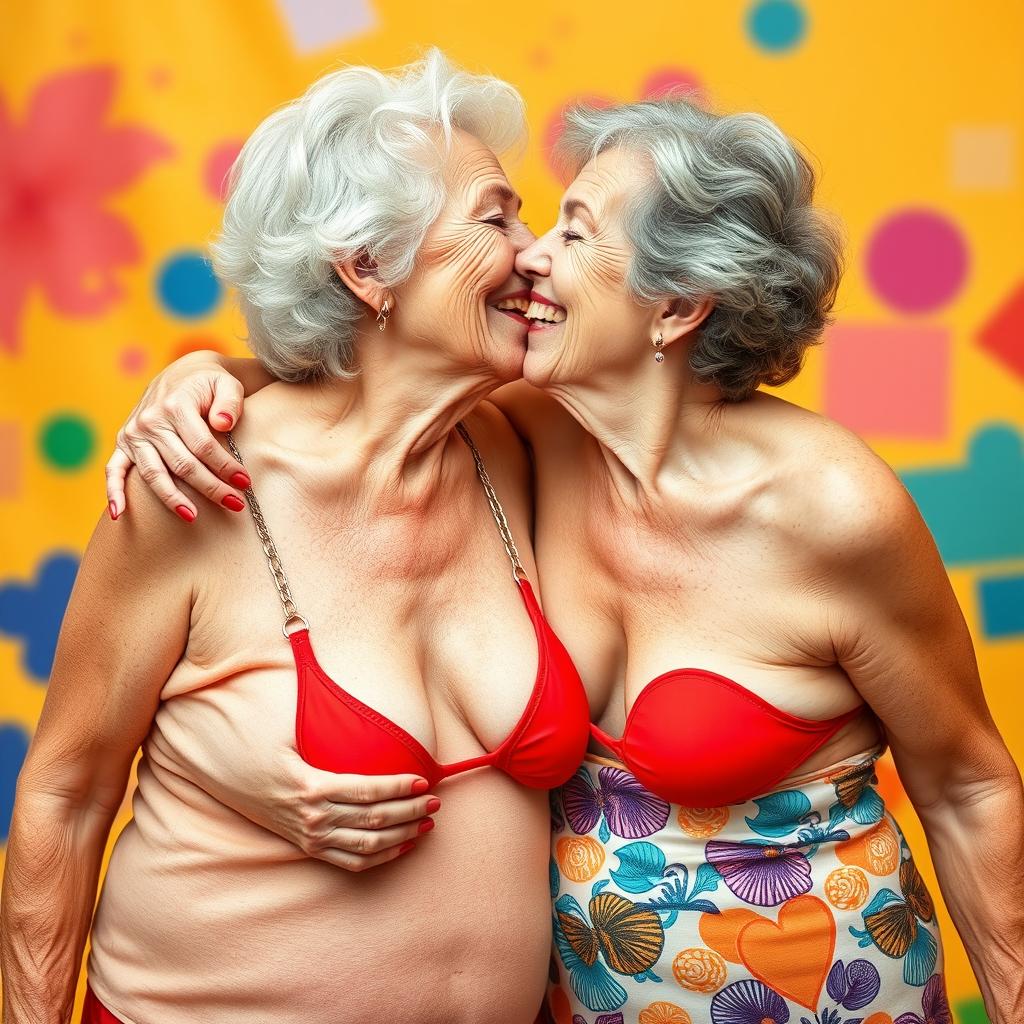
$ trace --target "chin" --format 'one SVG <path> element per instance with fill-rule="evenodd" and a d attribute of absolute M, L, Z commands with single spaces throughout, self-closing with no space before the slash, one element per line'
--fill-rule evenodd
<path fill-rule="evenodd" d="M 522 367 L 522 377 L 530 384 L 538 388 L 543 388 L 552 383 L 553 362 L 549 354 L 546 355 L 528 347 Z"/>
<path fill-rule="evenodd" d="M 525 329 L 519 336 L 504 330 L 490 332 L 489 358 L 488 362 L 494 373 L 504 384 L 522 379 L 524 362 L 527 353 Z"/>
<path fill-rule="evenodd" d="M 522 378 L 524 373 L 524 364 L 525 350 L 508 352 L 504 358 L 498 358 L 492 363 L 496 376 L 504 383 L 511 383 Z"/>

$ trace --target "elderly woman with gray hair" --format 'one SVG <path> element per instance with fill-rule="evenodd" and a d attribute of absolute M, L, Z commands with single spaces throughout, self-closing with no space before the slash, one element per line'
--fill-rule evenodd
<path fill-rule="evenodd" d="M 178 497 L 171 517 L 135 475 L 128 481 L 133 511 L 120 522 L 101 519 L 86 551 L 65 618 L 43 713 L 19 781 L 7 855 L 1 925 L 5 1024 L 69 1020 L 104 849 L 138 746 L 143 746 L 132 818 L 115 843 L 92 928 L 85 1021 L 145 1024 L 383 1021 L 447 1024 L 495 1020 L 531 1024 L 543 1000 L 551 932 L 544 875 L 549 833 L 548 789 L 569 779 L 586 750 L 589 716 L 580 678 L 544 619 L 531 587 L 528 464 L 513 429 L 482 397 L 521 374 L 527 322 L 513 307 L 525 289 L 513 259 L 531 237 L 518 218 L 519 202 L 495 157 L 523 135 L 522 100 L 504 83 L 452 70 L 437 52 L 395 76 L 355 67 L 331 74 L 259 126 L 236 163 L 216 263 L 238 287 L 256 354 L 279 380 L 256 395 L 227 444 L 239 460 L 221 504 L 229 511 L 192 528 L 191 498 Z M 279 814 L 305 834 L 300 848 L 260 825 Z M 448 828 L 427 837 L 441 804 L 440 787 Z"/>
<path fill-rule="evenodd" d="M 532 453 L 535 545 L 548 612 L 583 673 L 594 717 L 592 751 L 554 797 L 550 878 L 557 971 L 549 996 L 556 1021 L 657 1024 L 915 1024 L 950 1021 L 935 909 L 904 838 L 877 789 L 874 765 L 887 744 L 927 834 L 942 890 L 978 975 L 993 1023 L 1024 1020 L 1024 911 L 1017 892 L 1024 869 L 1024 797 L 1019 774 L 987 710 L 967 629 L 927 530 L 897 478 L 858 439 L 835 424 L 757 389 L 791 379 L 825 324 L 841 274 L 837 231 L 812 206 L 813 174 L 807 161 L 770 121 L 755 115 L 716 116 L 676 99 L 572 114 L 560 148 L 573 175 L 555 227 L 518 255 L 517 268 L 532 281 L 524 384 L 503 391 L 500 401 Z M 228 381 L 224 367 L 255 377 L 239 363 L 201 355 L 169 370 L 131 421 L 110 464 L 110 498 L 122 510 L 119 478 L 128 460 L 149 458 L 154 481 L 169 495 L 176 486 L 159 461 L 189 478 L 209 471 L 166 441 L 175 426 L 161 408 L 184 400 L 192 425 L 183 442 L 195 453 L 210 439 L 199 418 L 230 402 L 236 420 L 243 385 Z M 305 837 L 280 815 L 272 827 L 301 846 Z M 240 467 L 215 459 L 210 465 L 224 482 Z M 217 496 L 225 485 L 209 477 L 205 494 Z"/>

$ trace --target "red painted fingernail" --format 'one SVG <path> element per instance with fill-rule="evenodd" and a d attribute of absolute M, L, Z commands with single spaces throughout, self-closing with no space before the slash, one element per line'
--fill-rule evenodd
<path fill-rule="evenodd" d="M 185 521 L 189 523 L 193 522 L 197 516 L 187 507 L 182 505 L 180 505 L 175 508 L 175 512 Z"/>
<path fill-rule="evenodd" d="M 216 414 L 216 418 L 224 424 L 226 429 L 231 427 L 234 421 L 231 415 L 223 412 Z"/>
<path fill-rule="evenodd" d="M 230 478 L 230 483 L 234 486 L 243 490 L 251 488 L 251 481 L 249 477 L 246 473 L 237 470 Z"/>
<path fill-rule="evenodd" d="M 438 798 L 434 797 L 427 803 L 427 813 L 432 814 L 441 808 L 441 802 Z"/>
<path fill-rule="evenodd" d="M 434 828 L 435 822 L 430 818 L 426 818 L 419 823 L 418 830 L 418 834 L 423 834 L 428 832 Z"/>
<path fill-rule="evenodd" d="M 399 854 L 404 854 L 410 851 L 415 848 L 415 841 L 410 840 L 402 845 L 399 850 Z"/>
<path fill-rule="evenodd" d="M 245 507 L 244 503 L 236 496 L 232 494 L 227 494 L 222 500 L 222 505 L 230 510 L 237 512 L 242 511 Z"/>
<path fill-rule="evenodd" d="M 118 517 L 115 503 L 111 501 L 108 506 L 108 509 L 110 517 L 113 521 L 116 521 Z"/>
<path fill-rule="evenodd" d="M 422 779 L 417 779 L 412 786 L 412 791 L 413 795 L 420 795 L 426 792 L 430 788 L 428 782 Z"/>

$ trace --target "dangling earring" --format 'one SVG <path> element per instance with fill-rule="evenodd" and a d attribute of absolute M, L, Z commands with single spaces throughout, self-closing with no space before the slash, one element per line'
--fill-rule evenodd
<path fill-rule="evenodd" d="M 662 363 L 665 358 L 664 352 L 661 350 L 664 344 L 663 335 L 659 332 L 657 336 L 653 341 L 653 345 L 656 350 L 654 358 L 657 363 Z"/>
<path fill-rule="evenodd" d="M 391 312 L 388 300 L 385 299 L 376 318 L 376 322 L 378 326 L 378 330 L 382 332 L 385 330 L 388 318 L 390 316 Z"/>

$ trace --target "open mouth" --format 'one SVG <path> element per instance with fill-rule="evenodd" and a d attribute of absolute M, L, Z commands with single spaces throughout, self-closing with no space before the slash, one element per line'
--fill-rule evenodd
<path fill-rule="evenodd" d="M 566 318 L 566 309 L 531 291 L 522 291 L 499 299 L 493 304 L 494 308 L 522 324 L 527 325 L 530 331 L 549 329 L 563 323 Z"/>
<path fill-rule="evenodd" d="M 558 326 L 566 320 L 566 311 L 564 307 L 552 302 L 538 293 L 530 291 L 529 300 L 525 315 L 530 324 L 530 331 L 544 330 Z"/>
<path fill-rule="evenodd" d="M 494 303 L 492 307 L 508 316 L 517 322 L 525 326 L 529 326 L 530 322 L 527 318 L 527 314 L 530 304 L 530 293 L 527 289 L 501 298 Z"/>

